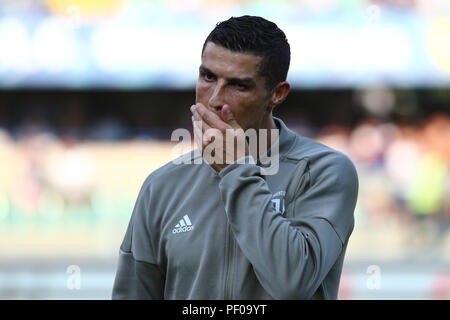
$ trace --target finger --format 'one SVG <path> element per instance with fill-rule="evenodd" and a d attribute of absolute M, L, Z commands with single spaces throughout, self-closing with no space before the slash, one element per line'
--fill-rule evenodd
<path fill-rule="evenodd" d="M 201 150 L 203 149 L 202 146 L 203 145 L 202 140 L 202 135 L 203 137 L 201 122 L 196 120 L 194 116 L 192 116 L 192 120 L 194 133 L 194 141 L 198 149 Z"/>
<path fill-rule="evenodd" d="M 209 129 L 211 128 L 208 124 L 201 116 L 199 112 L 198 113 L 196 109 L 195 111 L 194 109 L 193 114 L 194 121 L 198 122 L 201 128 L 203 133 Z"/>
<path fill-rule="evenodd" d="M 214 138 L 211 134 L 211 127 L 204 122 L 200 116 L 198 112 L 194 111 L 193 113 L 192 120 L 193 121 L 195 141 L 196 141 L 198 147 L 202 146 L 202 150 L 207 145 L 212 142 Z"/>
<path fill-rule="evenodd" d="M 205 123 L 208 124 L 209 127 L 216 128 L 223 132 L 227 129 L 231 129 L 232 127 L 230 126 L 221 119 L 220 116 L 206 108 L 205 106 L 200 103 L 197 103 L 194 112 L 197 111 Z"/>
<path fill-rule="evenodd" d="M 229 106 L 230 105 L 224 105 L 221 111 L 221 115 L 223 120 L 234 129 L 241 129 L 241 127 L 236 120 Z"/>

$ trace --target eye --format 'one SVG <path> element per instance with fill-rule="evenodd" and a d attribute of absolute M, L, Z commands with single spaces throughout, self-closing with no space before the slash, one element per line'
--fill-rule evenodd
<path fill-rule="evenodd" d="M 212 81 L 214 80 L 214 76 L 210 73 L 204 73 L 203 78 L 207 81 Z"/>
<path fill-rule="evenodd" d="M 245 85 L 240 83 L 235 83 L 234 85 L 237 89 L 241 90 L 245 90 L 249 88 Z"/>

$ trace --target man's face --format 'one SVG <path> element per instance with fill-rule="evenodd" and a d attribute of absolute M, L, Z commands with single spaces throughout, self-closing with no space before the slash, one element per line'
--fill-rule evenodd
<path fill-rule="evenodd" d="M 236 53 L 222 47 L 211 42 L 208 42 L 203 53 L 199 70 L 199 75 L 196 87 L 196 103 L 201 103 L 207 108 L 216 113 L 220 116 L 221 110 L 224 105 L 228 104 L 236 120 L 245 131 L 250 128 L 259 129 L 262 123 L 270 114 L 268 107 L 270 102 L 270 98 L 267 94 L 265 86 L 265 79 L 258 74 L 259 64 L 262 58 L 252 54 L 242 53 Z"/>

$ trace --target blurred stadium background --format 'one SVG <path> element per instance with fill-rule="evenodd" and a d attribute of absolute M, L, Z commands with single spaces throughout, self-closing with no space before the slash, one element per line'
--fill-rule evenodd
<path fill-rule="evenodd" d="M 275 116 L 281 117 L 292 129 L 344 152 L 353 160 L 359 173 L 360 187 L 355 227 L 348 249 L 339 294 L 339 299 L 450 299 L 450 0 L 288 0 L 278 1 L 236 0 L 232 1 L 178 0 L 0 0 L 0 299 L 109 299 L 120 245 L 140 186 L 150 172 L 172 159 L 171 132 L 177 128 L 191 128 L 189 107 L 194 100 L 194 91 L 202 43 L 216 22 L 244 14 L 260 15 L 276 22 L 286 33 L 291 45 L 292 61 L 289 77 L 293 90 L 286 102 L 275 110 Z"/>

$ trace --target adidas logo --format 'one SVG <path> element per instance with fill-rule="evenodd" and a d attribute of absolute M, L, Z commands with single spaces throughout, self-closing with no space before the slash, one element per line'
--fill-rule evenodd
<path fill-rule="evenodd" d="M 173 234 L 186 232 L 190 231 L 194 229 L 194 227 L 191 222 L 188 216 L 189 215 L 185 215 L 179 222 L 172 231 Z"/>

